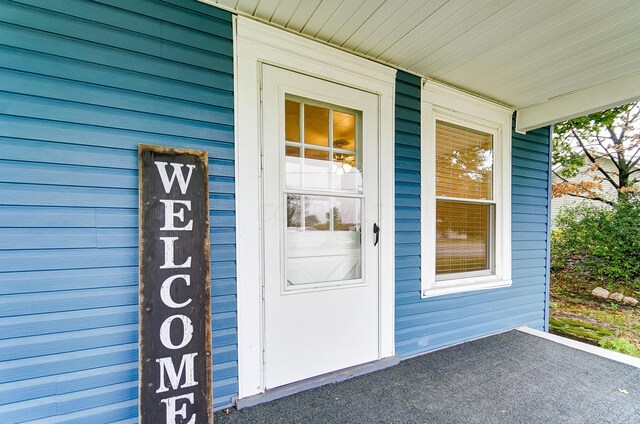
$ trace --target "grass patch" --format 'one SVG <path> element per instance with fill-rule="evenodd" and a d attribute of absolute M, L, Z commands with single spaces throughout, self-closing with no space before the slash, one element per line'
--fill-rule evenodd
<path fill-rule="evenodd" d="M 595 309 L 594 307 L 587 307 L 582 304 L 574 304 L 567 302 L 558 302 L 558 308 L 565 312 L 569 312 L 582 315 L 591 318 L 596 321 L 601 322 L 613 327 L 630 328 L 637 326 L 633 319 L 634 318 L 634 314 L 627 311 L 610 308 Z"/>
<path fill-rule="evenodd" d="M 611 292 L 620 292 L 636 298 L 640 297 L 640 281 L 638 284 L 609 280 L 597 280 L 587 273 L 573 267 L 567 267 L 552 271 L 552 281 L 554 293 L 560 295 L 568 295 L 588 299 L 593 299 L 591 292 L 596 286 L 600 286 Z"/>
<path fill-rule="evenodd" d="M 601 281 L 597 282 L 574 269 L 572 272 L 556 272 L 551 275 L 551 293 L 552 306 L 550 310 L 550 332 L 565 337 L 584 342 L 622 353 L 640 357 L 640 308 L 629 307 L 604 301 L 600 301 L 591 295 L 591 291 L 598 285 L 609 288 L 616 285 L 616 291 L 637 297 L 637 292 L 632 291 L 628 285 L 618 284 L 607 284 Z"/>
<path fill-rule="evenodd" d="M 625 354 L 640 358 L 640 348 L 634 345 L 628 340 L 622 337 L 609 337 L 600 340 L 599 345 L 604 348 Z"/>
<path fill-rule="evenodd" d="M 551 332 L 562 336 L 597 345 L 599 345 L 602 340 L 613 335 L 613 331 L 588 323 L 574 319 L 557 317 L 551 316 L 549 322 Z"/>

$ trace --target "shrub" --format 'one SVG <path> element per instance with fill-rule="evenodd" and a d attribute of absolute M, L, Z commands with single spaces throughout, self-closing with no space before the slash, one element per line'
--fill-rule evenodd
<path fill-rule="evenodd" d="M 590 205 L 581 205 L 576 207 L 563 209 L 556 219 L 557 229 L 552 234 L 552 268 L 572 267 L 589 273 L 592 278 L 614 282 L 636 283 L 640 287 L 640 201 L 627 201 L 618 203 L 612 207 L 598 207 Z"/>
<path fill-rule="evenodd" d="M 617 338 L 613 337 L 602 339 L 599 343 L 600 347 L 618 352 L 636 357 L 640 357 L 640 350 L 637 346 L 633 345 L 630 341 L 624 338 L 620 337 Z"/>

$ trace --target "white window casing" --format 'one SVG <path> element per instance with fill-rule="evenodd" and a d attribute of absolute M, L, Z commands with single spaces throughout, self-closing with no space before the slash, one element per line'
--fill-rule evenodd
<path fill-rule="evenodd" d="M 422 298 L 479 290 L 511 286 L 511 131 L 513 110 L 427 79 L 423 84 L 422 95 L 421 138 L 421 294 Z M 436 119 L 493 135 L 494 162 L 493 173 L 493 199 L 495 203 L 495 210 L 490 247 L 491 271 L 471 272 L 449 275 L 447 279 L 436 278 Z"/>

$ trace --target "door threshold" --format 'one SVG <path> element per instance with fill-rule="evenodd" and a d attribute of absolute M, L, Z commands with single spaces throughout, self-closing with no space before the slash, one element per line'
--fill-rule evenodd
<path fill-rule="evenodd" d="M 268 390 L 264 393 L 240 399 L 235 399 L 235 407 L 238 410 L 285 397 L 304 391 L 325 385 L 340 382 L 355 377 L 384 369 L 396 365 L 400 362 L 398 356 L 389 357 L 324 374 Z"/>

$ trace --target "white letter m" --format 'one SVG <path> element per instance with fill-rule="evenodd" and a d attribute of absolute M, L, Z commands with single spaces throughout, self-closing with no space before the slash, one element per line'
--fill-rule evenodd
<path fill-rule="evenodd" d="M 165 384 L 165 372 L 168 377 L 170 384 L 173 390 L 177 390 L 181 383 L 183 372 L 185 373 L 185 383 L 180 387 L 190 387 L 199 384 L 195 381 L 194 370 L 194 357 L 197 356 L 197 352 L 183 355 L 180 365 L 179 370 L 176 372 L 172 359 L 168 357 L 156 359 L 156 361 L 160 366 L 160 383 L 156 393 L 161 393 L 169 390 Z"/>

